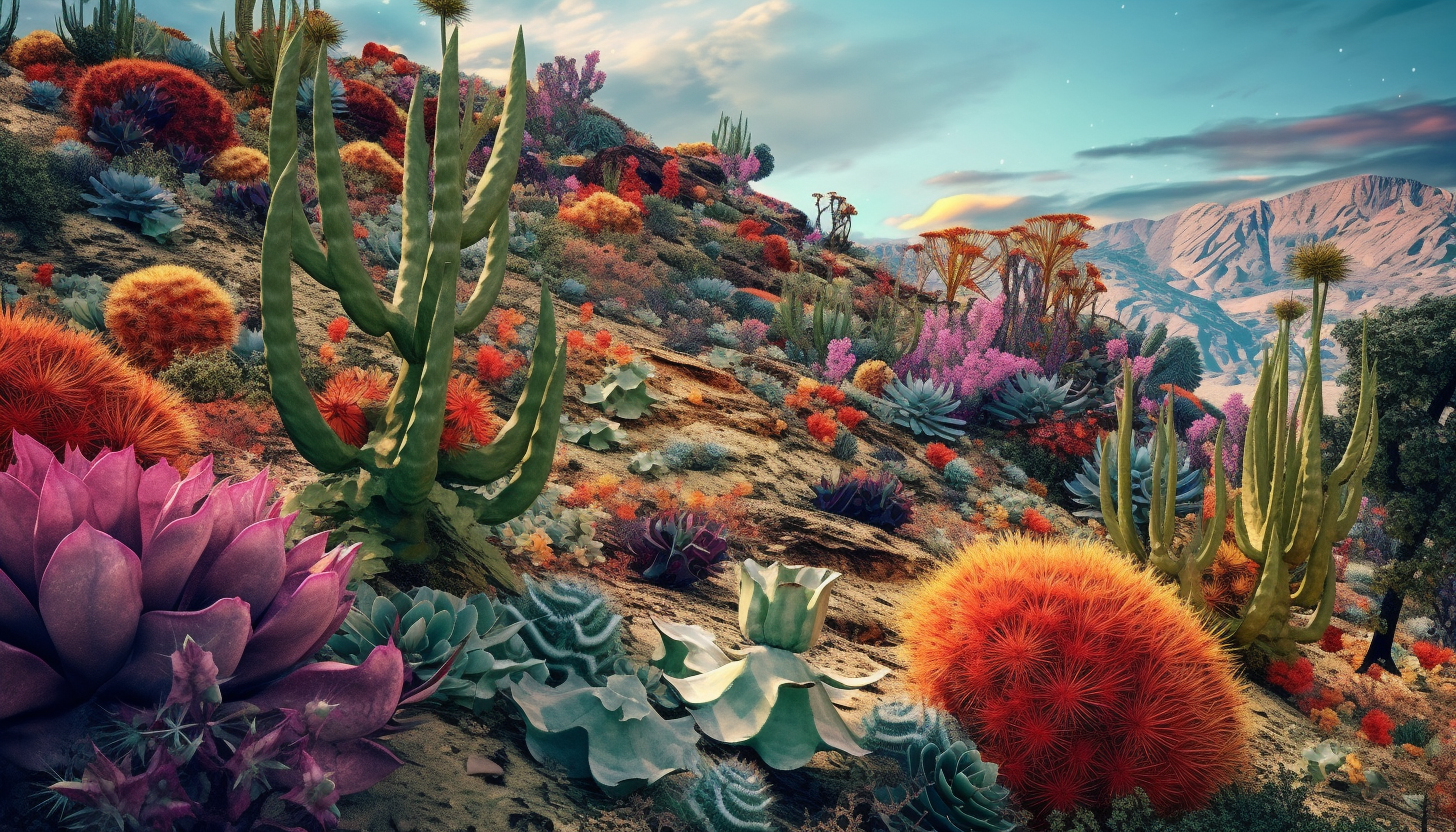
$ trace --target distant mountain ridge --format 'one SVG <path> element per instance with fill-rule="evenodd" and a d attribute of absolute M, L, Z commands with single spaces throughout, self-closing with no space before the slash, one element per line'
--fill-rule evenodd
<path fill-rule="evenodd" d="M 1081 254 L 1107 271 L 1111 313 L 1125 322 L 1166 322 L 1171 333 L 1193 335 L 1202 347 L 1207 373 L 1218 376 L 1219 387 L 1251 383 L 1263 343 L 1275 330 L 1267 307 L 1295 287 L 1281 272 L 1287 256 L 1301 243 L 1327 239 L 1335 241 L 1354 261 L 1353 275 L 1330 294 L 1327 324 L 1384 305 L 1409 305 L 1425 294 L 1456 293 L 1456 194 L 1409 179 L 1364 175 L 1324 183 L 1271 200 L 1248 199 L 1225 205 L 1203 202 L 1158 220 L 1137 219 L 1109 224 L 1086 235 L 1090 248 Z M 1344 362 L 1326 337 L 1324 356 L 1337 367 Z"/>

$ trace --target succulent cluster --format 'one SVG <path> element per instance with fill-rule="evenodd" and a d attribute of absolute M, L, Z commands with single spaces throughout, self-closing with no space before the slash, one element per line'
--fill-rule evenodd
<path fill-rule="evenodd" d="M 1075 478 L 1064 483 L 1073 500 L 1082 507 L 1075 516 L 1102 518 L 1100 484 L 1104 462 L 1103 449 L 1105 442 L 1096 446 L 1092 459 L 1083 459 L 1082 470 Z M 1134 522 L 1145 528 L 1149 521 L 1149 509 L 1152 503 L 1153 472 L 1153 456 L 1151 443 L 1133 446 L 1131 453 L 1131 479 Z M 1175 489 L 1174 511 L 1178 517 L 1201 509 L 1204 489 L 1203 472 L 1190 466 L 1186 457 L 1179 459 Z M 1120 472 L 1113 463 L 1110 473 L 1113 489 L 1118 487 Z M 1116 447 L 1117 431 L 1109 435 L 1112 447 Z"/>
<path fill-rule="evenodd" d="M 961 406 L 951 385 L 938 386 L 928 379 L 917 379 L 912 375 L 903 380 L 891 379 L 882 386 L 882 398 L 877 407 L 879 418 L 909 428 L 915 436 L 952 441 L 963 435 L 964 420 L 950 415 Z"/>
<path fill-rule="evenodd" d="M 598 418 L 585 425 L 570 423 L 567 417 L 562 416 L 561 436 L 565 441 L 585 446 L 597 451 L 611 450 L 628 439 L 627 434 L 620 429 L 620 423 L 604 418 Z"/>
<path fill-rule="evenodd" d="M 949 726 L 954 723 L 944 711 L 906 699 L 890 699 L 876 703 L 862 722 L 861 731 L 864 736 L 862 743 L 867 748 L 893 756 L 903 761 L 908 752 L 915 752 L 926 744 L 933 744 L 946 749 L 960 737 L 953 737 Z"/>
<path fill-rule="evenodd" d="M 649 413 L 651 407 L 662 398 L 646 384 L 647 380 L 654 376 L 655 372 L 650 365 L 638 358 L 626 364 L 609 366 L 598 383 L 587 386 L 582 396 L 582 402 L 598 405 L 606 413 L 621 419 L 635 420 Z"/>
<path fill-rule="evenodd" d="M 857 520 L 887 530 L 893 530 L 909 522 L 914 515 L 914 496 L 892 472 L 880 471 L 872 473 L 837 474 L 833 481 L 823 476 L 818 484 L 811 484 L 814 494 L 813 505 L 820 510 Z"/>
<path fill-rule="evenodd" d="M 622 618 L 610 609 L 604 596 L 586 583 L 569 580 L 556 580 L 543 584 L 526 575 L 524 595 L 501 601 L 500 620 L 509 625 L 522 624 L 518 632 L 533 656 L 542 659 L 556 681 L 573 674 L 588 684 L 601 684 L 610 673 L 613 664 L 622 654 L 619 631 Z"/>
<path fill-rule="evenodd" d="M 487 710 L 499 689 L 511 679 L 527 675 L 544 682 L 547 673 L 543 661 L 533 658 L 517 633 L 522 624 L 506 626 L 500 623 L 499 605 L 482 593 L 463 598 L 423 586 L 411 593 L 397 592 L 387 598 L 381 597 L 367 584 L 360 582 L 353 605 L 336 634 L 329 639 L 326 646 L 339 659 L 350 664 L 362 664 L 376 647 L 393 642 L 403 655 L 404 662 L 420 681 L 429 680 L 444 671 L 432 698 L 470 709 L 478 715 Z"/>
<path fill-rule="evenodd" d="M 723 525 L 691 512 L 669 511 L 644 521 L 626 546 L 633 556 L 631 567 L 647 580 L 673 587 L 687 586 L 717 573 L 727 558 L 727 532 Z"/>
<path fill-rule="evenodd" d="M 771 819 L 770 810 L 773 800 L 769 793 L 769 787 L 762 774 L 750 765 L 730 760 L 707 766 L 700 771 L 685 795 L 686 812 L 708 832 L 771 832 L 776 828 Z"/>
<path fill-rule="evenodd" d="M 182 210 L 176 203 L 173 194 L 162 187 L 154 177 L 126 173 L 108 169 L 90 180 L 94 193 L 81 195 L 83 199 L 94 204 L 87 212 L 104 218 L 125 220 L 140 227 L 141 233 L 160 242 L 166 242 L 170 234 L 183 225 Z"/>
<path fill-rule="evenodd" d="M 1061 384 L 1056 374 L 1049 378 L 1023 371 L 1005 382 L 998 390 L 996 398 L 984 405 L 982 412 L 1008 426 L 1025 426 L 1035 424 L 1060 412 L 1066 416 L 1073 416 L 1082 413 L 1093 403 L 1085 390 L 1076 393 L 1072 390 L 1074 379 Z"/>
<path fill-rule="evenodd" d="M 983 760 L 975 746 L 960 742 L 944 745 L 929 742 L 907 752 L 907 773 L 918 790 L 902 810 L 900 816 L 916 828 L 945 832 L 1011 832 L 1018 824 L 1005 816 L 1009 805 L 1010 791 L 997 783 L 998 765 Z"/>

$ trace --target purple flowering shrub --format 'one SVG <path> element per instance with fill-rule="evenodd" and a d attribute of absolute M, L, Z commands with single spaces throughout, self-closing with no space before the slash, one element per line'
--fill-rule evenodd
<path fill-rule="evenodd" d="M 310 671 L 306 664 L 340 625 L 354 598 L 347 588 L 354 547 L 326 551 L 326 534 L 313 535 L 287 550 L 284 538 L 294 516 L 281 516 L 281 502 L 269 501 L 274 489 L 265 472 L 244 482 L 214 481 L 210 456 L 182 475 L 164 460 L 143 469 L 131 449 L 102 452 L 91 461 L 72 448 L 62 462 L 42 444 L 17 433 L 14 437 L 15 459 L 0 479 L 0 649 L 0 756 L 32 770 L 61 765 L 83 736 L 93 706 L 117 703 L 147 707 L 166 695 L 173 681 L 168 656 L 190 637 L 211 653 L 228 700 L 253 699 Z"/>
<path fill-rule="evenodd" d="M 1242 463 L 1242 448 L 1250 412 L 1240 393 L 1230 394 L 1222 409 L 1225 416 L 1225 430 L 1223 456 L 1224 471 L 1230 487 L 1239 487 L 1241 483 Z M 1210 458 L 1217 433 L 1218 420 L 1211 414 L 1207 414 L 1191 425 L 1186 434 L 1191 465 L 1204 470 L 1212 468 Z"/>
<path fill-rule="evenodd" d="M 592 51 L 585 55 L 581 68 L 578 72 L 576 59 L 557 55 L 553 62 L 538 65 L 536 88 L 529 93 L 527 103 L 527 117 L 544 125 L 547 130 L 560 134 L 570 130 L 592 97 L 604 84 L 607 75 L 597 69 L 601 51 Z"/>
<path fill-rule="evenodd" d="M 842 381 L 853 371 L 857 360 L 852 350 L 852 340 L 846 337 L 832 340 L 828 343 L 826 360 L 822 372 L 822 379 L 831 384 L 837 384 Z"/>
<path fill-rule="evenodd" d="M 1002 323 L 1002 297 L 993 300 L 977 299 L 970 309 L 963 312 L 953 312 L 945 307 L 926 310 L 920 338 L 915 348 L 894 365 L 895 373 L 902 378 L 913 375 L 917 378 L 928 379 L 938 386 L 951 384 L 959 398 L 973 404 L 997 389 L 1008 379 L 1020 372 L 1040 372 L 1040 366 L 1036 361 L 1006 353 L 990 347 Z"/>
<path fill-rule="evenodd" d="M 73 826 L 99 821 L 126 829 L 224 831 L 266 828 L 285 830 L 332 829 L 339 823 L 338 798 L 372 786 L 402 763 L 386 748 L 370 738 L 401 729 L 392 719 L 399 705 L 423 701 L 444 678 L 444 671 L 420 689 L 405 693 L 406 670 L 402 655 L 392 643 L 376 647 L 361 665 L 326 662 L 307 666 L 248 703 L 224 703 L 215 656 L 189 637 L 170 657 L 171 685 L 165 700 L 151 708 L 124 708 L 106 731 L 106 751 L 92 744 L 92 756 L 79 779 L 53 783 L 51 803 Z M 276 796 L 286 811 L 263 814 L 264 806 Z"/>

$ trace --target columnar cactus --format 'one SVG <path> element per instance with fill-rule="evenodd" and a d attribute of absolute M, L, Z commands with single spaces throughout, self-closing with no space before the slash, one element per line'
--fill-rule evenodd
<path fill-rule="evenodd" d="M 354 238 L 332 114 L 327 108 L 314 107 L 314 143 L 321 222 L 328 253 L 311 233 L 297 187 L 298 135 L 294 101 L 305 38 L 291 35 L 278 68 L 270 126 L 270 184 L 274 193 L 264 233 L 261 296 L 263 335 L 271 391 L 283 424 L 302 456 L 323 472 L 340 475 L 341 493 L 365 478 L 384 482 L 382 506 L 370 506 L 374 523 L 392 536 L 395 556 L 418 562 L 438 553 L 429 527 L 441 528 L 443 507 L 470 509 L 479 525 L 501 524 L 529 507 L 545 485 L 557 441 L 567 351 L 556 344 L 551 297 L 543 285 L 538 333 L 527 383 L 511 419 L 491 444 L 447 456 L 439 452 L 455 337 L 473 332 L 493 306 L 504 278 L 508 236 L 507 202 L 519 159 L 525 115 L 525 56 L 522 36 L 518 31 L 502 118 L 491 158 L 475 192 L 462 210 L 464 156 L 483 136 L 486 126 L 476 120 L 463 127 L 459 118 L 438 118 L 432 172 L 424 122 L 424 95 L 417 86 L 408 117 L 405 156 L 402 247 L 398 281 L 392 301 L 381 300 L 361 261 Z M 349 319 L 368 335 L 387 336 L 401 363 L 397 380 L 379 424 L 362 447 L 349 446 L 330 429 L 301 375 L 290 261 L 338 296 Z M 455 298 L 462 250 L 490 233 L 485 268 L 468 301 L 458 313 Z M 444 56 L 439 113 L 461 112 L 457 32 Z M 493 582 L 516 591 L 519 585 L 500 554 L 468 541 Z M 321 51 L 315 66 L 315 88 L 328 86 L 328 62 Z M 509 484 L 489 499 L 474 490 L 514 473 Z M 463 111 L 472 114 L 475 86 L 470 85 Z"/>
<path fill-rule="evenodd" d="M 1293 258 L 1294 278 L 1313 281 L 1313 308 L 1309 345 L 1305 351 L 1305 370 L 1292 420 L 1289 416 L 1289 347 L 1291 322 L 1303 315 L 1304 305 L 1292 300 L 1277 303 L 1278 335 L 1273 350 L 1266 352 L 1252 406 L 1243 450 L 1242 489 L 1234 504 L 1235 536 L 1241 551 L 1261 567 L 1257 585 L 1239 620 L 1230 623 L 1235 642 L 1285 654 L 1295 651 L 1296 644 L 1318 642 L 1328 625 L 1336 599 L 1332 544 L 1345 538 L 1357 518 L 1361 503 L 1363 478 L 1372 463 L 1378 444 L 1378 421 L 1375 404 L 1377 378 L 1362 347 L 1359 405 L 1344 456 L 1327 477 L 1321 469 L 1321 419 L 1323 408 L 1320 345 L 1323 313 L 1329 286 L 1349 272 L 1344 255 L 1330 243 L 1302 247 Z M 1289 619 L 1294 607 L 1312 611 L 1302 627 Z M 1296 588 L 1291 587 L 1294 570 L 1305 567 Z"/>
<path fill-rule="evenodd" d="M 301 9 L 295 0 L 290 11 L 285 5 L 286 0 L 278 0 L 278 10 L 274 11 L 271 0 L 263 0 L 261 26 L 254 27 L 254 7 L 257 0 L 235 0 L 235 34 L 228 37 L 225 12 L 222 17 L 218 33 L 209 32 L 211 53 L 223 66 L 234 83 L 246 88 L 261 86 L 265 88 L 274 83 L 286 37 L 298 30 L 306 13 L 319 10 L 319 0 L 315 0 L 312 6 L 305 0 Z M 309 48 L 308 57 L 318 54 L 316 48 Z"/>
<path fill-rule="evenodd" d="M 883 669 L 863 678 L 843 678 L 814 668 L 796 654 L 812 648 L 817 641 L 827 613 L 831 586 L 842 575 L 826 569 L 772 564 L 766 568 L 749 559 L 739 566 L 740 588 L 739 618 L 741 633 L 755 645 L 730 652 L 717 647 L 711 634 L 699 627 L 653 621 L 664 642 L 654 655 L 653 664 L 663 670 L 663 678 L 690 711 L 704 734 L 722 743 L 752 747 L 768 766 L 783 771 L 803 767 L 818 750 L 836 750 L 857 756 L 869 754 L 834 706 L 846 693 L 875 683 L 890 671 Z"/>
<path fill-rule="evenodd" d="M 1179 500 L 1179 459 L 1173 415 L 1173 395 L 1169 394 L 1161 410 L 1151 449 L 1151 479 L 1141 482 L 1149 497 L 1146 545 L 1137 522 L 1133 493 L 1136 476 L 1132 450 L 1134 402 L 1131 362 L 1124 362 L 1123 381 L 1124 396 L 1119 408 L 1119 430 L 1102 440 L 1099 489 L 1100 509 L 1110 540 L 1125 552 L 1178 579 L 1180 595 L 1200 609 L 1204 608 L 1202 574 L 1214 564 L 1227 516 L 1227 488 L 1222 464 L 1214 464 L 1215 504 L 1214 516 L 1203 520 L 1200 509 L 1193 536 L 1180 547 L 1174 545 L 1176 511 L 1182 504 Z M 1222 461 L 1224 426 L 1220 421 L 1213 459 Z"/>

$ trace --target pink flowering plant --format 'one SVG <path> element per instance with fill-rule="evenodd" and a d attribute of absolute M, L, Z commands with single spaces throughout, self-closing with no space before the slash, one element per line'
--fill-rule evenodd
<path fill-rule="evenodd" d="M 832 384 L 838 384 L 852 372 L 857 362 L 856 358 L 852 350 L 852 341 L 848 337 L 831 340 L 828 346 L 826 361 L 822 371 L 822 380 Z"/>
<path fill-rule="evenodd" d="M 538 125 L 561 136 L 572 130 L 594 94 L 602 88 L 606 79 L 605 73 L 597 69 L 601 51 L 593 51 L 586 54 L 578 71 L 576 59 L 557 55 L 552 63 L 540 64 L 537 71 L 537 86 L 528 94 L 527 117 L 531 120 L 533 129 Z"/>
<path fill-rule="evenodd" d="M 1019 372 L 1039 373 L 1041 367 L 1036 361 L 1003 352 L 991 346 L 1002 321 L 1002 297 L 990 300 L 979 299 L 966 311 L 953 311 L 945 307 L 925 311 L 921 336 L 915 348 L 895 364 L 895 373 L 902 378 L 913 375 L 917 378 L 927 378 L 938 386 L 952 384 L 957 396 L 972 406 Z"/>
<path fill-rule="evenodd" d="M 1242 446 L 1249 419 L 1250 411 L 1239 393 L 1230 394 L 1222 409 L 1226 423 L 1222 464 L 1231 486 L 1236 487 L 1240 485 L 1242 466 Z M 1210 457 L 1219 421 L 1211 414 L 1207 414 L 1191 425 L 1186 434 L 1189 447 L 1190 463 L 1205 470 L 1210 469 L 1212 464 Z"/>

